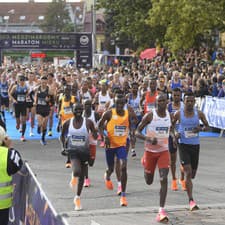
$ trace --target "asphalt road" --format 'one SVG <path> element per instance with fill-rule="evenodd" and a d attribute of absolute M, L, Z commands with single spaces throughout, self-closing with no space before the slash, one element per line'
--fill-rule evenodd
<path fill-rule="evenodd" d="M 104 149 L 98 147 L 96 161 L 94 167 L 89 169 L 89 176 L 91 180 L 91 187 L 83 189 L 81 200 L 83 210 L 78 212 L 74 211 L 73 199 L 74 194 L 68 186 L 71 174 L 71 169 L 65 169 L 65 157 L 61 156 L 60 151 L 60 145 L 58 140 L 49 140 L 47 146 L 40 145 L 39 141 L 28 141 L 24 143 L 17 141 L 14 142 L 14 147 L 20 151 L 24 160 L 27 160 L 30 166 L 36 175 L 44 190 L 57 212 L 67 220 L 69 225 L 145 225 L 156 224 L 155 218 L 159 203 L 159 180 L 158 171 L 156 171 L 153 185 L 149 186 L 144 183 L 143 170 L 140 160 L 143 153 L 143 143 L 138 141 L 136 149 L 137 157 L 135 160 L 128 156 L 128 174 L 127 195 L 128 207 L 120 207 L 119 202 L 119 198 L 116 194 L 116 189 L 112 191 L 106 190 L 104 183 L 103 176 L 106 166 L 105 162 Z M 199 167 L 196 179 L 194 181 L 194 197 L 200 207 L 200 211 L 192 212 L 188 211 L 188 199 L 186 193 L 180 189 L 175 192 L 170 190 L 170 186 L 171 176 L 169 176 L 169 188 L 166 206 L 170 219 L 169 224 L 180 225 L 188 224 L 197 225 L 201 224 L 206 225 L 216 224 L 217 225 L 225 225 L 225 183 L 224 179 L 225 157 L 225 138 L 201 138 L 201 146 Z M 111 178 L 116 188 L 116 180 L 114 173 Z"/>

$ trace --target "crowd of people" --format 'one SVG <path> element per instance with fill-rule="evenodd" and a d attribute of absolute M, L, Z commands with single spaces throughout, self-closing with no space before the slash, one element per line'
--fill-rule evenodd
<path fill-rule="evenodd" d="M 193 198 L 192 187 L 192 181 L 197 171 L 199 155 L 199 131 L 207 130 L 209 125 L 203 113 L 195 107 L 195 97 L 202 97 L 209 95 L 216 97 L 225 97 L 225 55 L 222 49 L 210 53 L 207 49 L 201 48 L 198 50 L 192 49 L 186 52 L 179 53 L 178 58 L 173 59 L 172 54 L 165 50 L 162 55 L 157 55 L 154 59 L 141 61 L 135 58 L 130 62 L 123 65 L 117 61 L 116 65 L 88 70 L 84 69 L 77 69 L 71 66 L 61 67 L 54 66 L 50 63 L 43 63 L 39 65 L 20 65 L 16 64 L 0 68 L 0 90 L 1 122 L 7 126 L 7 122 L 4 111 L 8 110 L 15 118 L 16 128 L 21 135 L 21 141 L 26 141 L 27 120 L 30 120 L 29 135 L 33 137 L 35 124 L 37 125 L 37 132 L 40 136 L 41 145 L 47 145 L 46 135 L 51 136 L 53 132 L 59 132 L 63 155 L 67 157 L 66 167 L 72 167 L 71 187 L 76 193 L 74 200 L 75 210 L 81 210 L 80 196 L 83 186 L 89 186 L 88 167 L 94 165 L 98 140 L 101 147 L 105 147 L 107 169 L 104 176 L 106 188 L 110 190 L 114 188 L 111 179 L 111 175 L 115 169 L 118 182 L 117 193 L 120 197 L 120 206 L 127 206 L 126 192 L 127 176 L 127 156 L 130 148 L 132 157 L 136 157 L 135 147 L 137 138 L 144 140 L 144 154 L 142 158 L 146 183 L 150 185 L 153 181 L 155 169 L 158 165 L 160 177 L 160 207 L 156 219 L 160 222 L 168 221 L 168 217 L 164 208 L 167 194 L 169 168 L 171 168 L 172 179 L 171 190 L 178 190 L 176 170 L 177 152 L 179 150 L 181 173 L 179 181 L 182 185 L 182 189 L 187 191 L 190 210 L 199 209 Z M 55 115 L 58 119 L 57 131 L 53 131 L 53 119 Z M 203 127 L 199 125 L 199 120 L 203 122 Z"/>

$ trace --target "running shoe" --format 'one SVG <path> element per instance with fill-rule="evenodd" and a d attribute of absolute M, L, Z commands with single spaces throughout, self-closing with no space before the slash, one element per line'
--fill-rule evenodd
<path fill-rule="evenodd" d="M 104 148 L 105 144 L 104 141 L 101 141 L 99 146 L 102 148 Z"/>
<path fill-rule="evenodd" d="M 50 129 L 48 132 L 48 136 L 52 136 L 52 131 Z"/>
<path fill-rule="evenodd" d="M 133 149 L 131 152 L 131 157 L 134 158 L 136 157 L 136 151 Z"/>
<path fill-rule="evenodd" d="M 84 181 L 84 185 L 82 186 L 86 187 L 89 187 L 90 185 L 90 179 L 88 178 L 87 177 Z"/>
<path fill-rule="evenodd" d="M 189 202 L 190 210 L 190 211 L 194 211 L 199 209 L 199 208 L 194 200 L 192 200 Z"/>
<path fill-rule="evenodd" d="M 24 136 L 21 136 L 20 140 L 23 142 L 27 141 L 26 140 Z"/>
<path fill-rule="evenodd" d="M 186 185 L 186 181 L 184 180 L 179 179 L 179 183 L 182 187 L 182 190 L 185 191 L 187 190 Z"/>
<path fill-rule="evenodd" d="M 75 210 L 77 211 L 82 210 L 81 201 L 80 202 L 80 197 L 76 197 L 74 198 Z"/>
<path fill-rule="evenodd" d="M 64 148 L 61 152 L 61 155 L 66 156 L 67 156 L 67 153 L 65 149 Z"/>
<path fill-rule="evenodd" d="M 71 162 L 67 161 L 65 165 L 66 168 L 72 168 Z"/>
<path fill-rule="evenodd" d="M 176 180 L 172 180 L 171 186 L 171 190 L 176 191 L 178 190 L 177 180 L 175 179 Z"/>
<path fill-rule="evenodd" d="M 21 125 L 16 125 L 16 129 L 19 130 L 20 126 Z"/>
<path fill-rule="evenodd" d="M 41 139 L 40 142 L 43 146 L 47 145 L 47 142 L 46 141 Z"/>
<path fill-rule="evenodd" d="M 73 175 L 72 173 L 71 179 L 69 184 L 71 189 L 73 189 L 71 190 L 75 192 L 76 187 L 77 183 L 77 178 L 73 176 Z"/>
<path fill-rule="evenodd" d="M 117 190 L 117 195 L 121 195 L 122 190 L 122 186 L 120 185 L 118 185 Z"/>
<path fill-rule="evenodd" d="M 109 179 L 108 181 L 106 178 L 106 174 L 104 175 L 105 185 L 108 190 L 113 190 L 113 184 L 111 180 Z"/>
<path fill-rule="evenodd" d="M 158 222 L 162 222 L 165 223 L 169 221 L 168 215 L 167 214 L 164 209 L 161 209 L 158 213 L 156 217 L 156 221 Z"/>
<path fill-rule="evenodd" d="M 128 204 L 127 203 L 126 196 L 125 198 L 124 196 L 120 198 L 120 206 L 127 206 Z"/>

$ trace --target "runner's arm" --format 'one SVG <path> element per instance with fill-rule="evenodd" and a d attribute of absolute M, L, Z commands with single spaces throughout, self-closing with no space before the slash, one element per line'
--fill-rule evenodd
<path fill-rule="evenodd" d="M 67 143 L 65 143 L 67 135 L 68 135 L 68 132 L 70 120 L 66 120 L 68 121 L 65 121 L 65 123 L 63 123 L 61 132 L 60 139 L 63 149 L 65 149 L 66 146 L 64 145 Z"/>
<path fill-rule="evenodd" d="M 202 122 L 204 126 L 200 128 L 202 129 L 199 131 L 205 131 L 209 130 L 209 125 L 204 113 L 201 111 L 197 112 L 199 113 L 199 117 Z"/>
<path fill-rule="evenodd" d="M 104 137 L 104 133 L 105 125 L 110 119 L 112 114 L 111 111 L 112 110 L 109 110 L 104 113 L 103 114 L 99 122 L 99 127 L 98 125 L 99 132 L 102 137 Z"/>
<path fill-rule="evenodd" d="M 150 123 L 151 123 L 152 119 L 153 119 L 153 115 L 152 111 L 146 114 L 145 115 L 142 119 L 137 128 L 135 133 L 136 137 L 140 139 L 146 141 L 144 140 L 148 140 L 150 142 L 152 141 L 150 137 L 146 137 L 148 136 L 142 134 L 142 130 Z"/>
<path fill-rule="evenodd" d="M 87 129 L 91 131 L 93 138 L 96 140 L 98 136 L 97 131 L 94 126 L 94 123 L 89 119 L 87 119 Z"/>

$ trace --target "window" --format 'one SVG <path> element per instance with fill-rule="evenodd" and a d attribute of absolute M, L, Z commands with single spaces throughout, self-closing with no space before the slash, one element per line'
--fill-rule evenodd
<path fill-rule="evenodd" d="M 20 16 L 20 20 L 25 20 L 26 18 L 26 16 L 22 15 Z"/>
<path fill-rule="evenodd" d="M 9 20 L 9 16 L 5 16 L 2 18 L 6 21 Z"/>
<path fill-rule="evenodd" d="M 42 15 L 41 14 L 38 18 L 38 20 L 44 20 L 45 17 Z"/>

